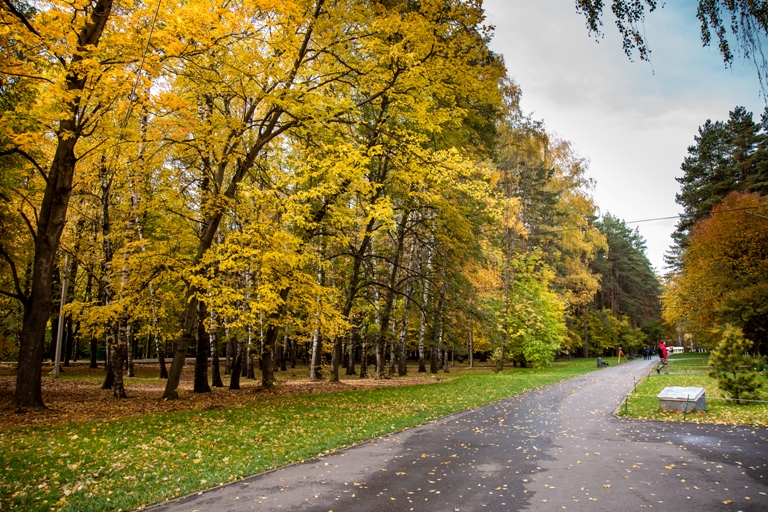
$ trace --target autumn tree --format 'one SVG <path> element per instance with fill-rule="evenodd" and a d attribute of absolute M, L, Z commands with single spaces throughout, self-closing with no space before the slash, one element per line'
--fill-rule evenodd
<path fill-rule="evenodd" d="M 665 310 L 676 319 L 685 319 L 686 331 L 692 333 L 705 347 L 714 344 L 713 332 L 726 324 L 742 329 L 744 336 L 753 342 L 756 353 L 765 354 L 768 345 L 768 326 L 765 321 L 768 304 L 766 292 L 768 288 L 765 252 L 768 242 L 765 226 L 766 197 L 758 194 L 733 192 L 712 209 L 710 216 L 695 225 L 683 261 L 682 271 L 676 278 L 664 298 Z"/>
<path fill-rule="evenodd" d="M 0 11 L 5 27 L 1 67 L 3 75 L 30 91 L 24 106 L 16 110 L 17 115 L 3 118 L 4 153 L 20 155 L 39 172 L 45 184 L 41 197 L 32 203 L 37 215 L 29 227 L 34 241 L 31 283 L 27 293 L 18 278 L 14 282 L 15 295 L 24 305 L 24 318 L 20 339 L 19 359 L 14 403 L 19 406 L 43 407 L 40 383 L 46 320 L 51 310 L 52 276 L 56 254 L 66 218 L 77 161 L 84 154 L 76 152 L 81 139 L 86 138 L 96 130 L 100 119 L 99 112 L 109 107 L 126 82 L 123 71 L 113 62 L 115 45 L 122 47 L 128 60 L 135 58 L 121 33 L 107 31 L 107 23 L 112 15 L 113 1 L 99 0 L 80 6 L 54 2 L 41 11 L 25 3 L 6 2 Z M 34 148 L 40 135 L 51 141 L 51 150 L 38 161 Z"/>

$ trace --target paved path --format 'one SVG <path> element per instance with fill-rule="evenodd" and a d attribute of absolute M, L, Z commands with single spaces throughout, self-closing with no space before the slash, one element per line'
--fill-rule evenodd
<path fill-rule="evenodd" d="M 768 511 L 768 429 L 622 420 L 611 416 L 624 395 L 655 362 L 639 360 L 595 372 L 421 426 L 207 492 L 160 505 L 152 510 L 183 511 L 307 510 L 312 511 L 407 511 L 554 510 L 623 511 L 649 509 L 700 512 L 714 510 Z"/>

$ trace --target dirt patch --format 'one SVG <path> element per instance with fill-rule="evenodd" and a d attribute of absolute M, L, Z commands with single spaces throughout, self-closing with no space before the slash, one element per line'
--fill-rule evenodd
<path fill-rule="evenodd" d="M 211 393 L 193 393 L 193 368 L 185 367 L 180 383 L 178 400 L 161 400 L 166 381 L 156 378 L 156 370 L 138 369 L 136 378 L 125 377 L 127 399 L 114 399 L 111 390 L 101 390 L 102 370 L 83 367 L 66 368 L 67 376 L 57 380 L 47 377 L 42 380 L 43 400 L 48 408 L 41 410 L 19 410 L 10 406 L 15 386 L 15 378 L 6 372 L 0 378 L 0 429 L 34 426 L 47 426 L 101 419 L 113 419 L 159 412 L 201 410 L 245 405 L 269 397 L 289 396 L 432 383 L 439 379 L 430 376 L 404 377 L 382 380 L 346 378 L 338 382 L 319 381 L 310 383 L 301 369 L 277 374 L 278 384 L 271 390 L 262 389 L 260 381 L 241 378 L 241 390 L 230 390 L 226 388 L 213 388 Z M 222 376 L 226 387 L 229 383 L 228 376 Z"/>

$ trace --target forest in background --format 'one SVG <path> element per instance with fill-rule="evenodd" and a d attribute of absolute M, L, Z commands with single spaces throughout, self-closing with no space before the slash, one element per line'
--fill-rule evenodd
<path fill-rule="evenodd" d="M 221 383 L 218 358 L 225 357 L 232 389 L 258 368 L 265 388 L 273 384 L 275 367 L 303 352 L 310 362 L 310 378 L 339 379 L 339 371 L 364 372 L 370 359 L 376 379 L 407 372 L 407 357 L 433 372 L 448 359 L 481 356 L 503 365 L 547 366 L 557 354 L 596 356 L 621 347 L 631 352 L 661 336 L 659 283 L 645 255 L 643 238 L 619 219 L 599 213 L 590 196 L 585 159 L 519 109 L 519 87 L 507 78 L 502 58 L 488 50 L 489 33 L 479 1 L 245 1 L 221 6 L 215 2 L 145 5 L 100 0 L 93 3 L 6 4 L 3 9 L 0 223 L 0 357 L 18 361 L 16 404 L 41 405 L 41 363 L 53 353 L 58 332 L 62 331 L 64 362 L 105 353 L 110 367 L 103 386 L 125 397 L 124 367 L 131 376 L 133 357 L 155 357 L 167 382 L 165 398 L 174 398 L 185 356 L 195 355 L 195 392 Z"/>

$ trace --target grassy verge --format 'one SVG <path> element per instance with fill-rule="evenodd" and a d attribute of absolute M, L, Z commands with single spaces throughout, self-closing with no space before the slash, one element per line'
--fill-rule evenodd
<path fill-rule="evenodd" d="M 223 406 L 210 410 L 152 414 L 115 420 L 74 423 L 58 427 L 15 429 L 0 433 L 0 451 L 3 455 L 0 470 L 0 509 L 93 511 L 131 509 L 231 481 L 387 433 L 424 423 L 442 416 L 482 405 L 538 387 L 591 371 L 595 360 L 579 360 L 543 369 L 514 369 L 501 374 L 461 375 L 435 384 L 286 397 L 265 395 L 251 405 L 236 407 Z"/>
<path fill-rule="evenodd" d="M 727 397 L 719 390 L 717 381 L 706 374 L 682 374 L 658 375 L 652 373 L 636 387 L 636 396 L 630 396 L 628 407 L 622 406 L 619 412 L 620 416 L 642 419 L 668 421 L 683 421 L 697 423 L 737 424 L 768 426 L 768 403 L 749 403 L 737 404 L 732 401 L 722 399 Z M 666 386 L 701 387 L 706 388 L 707 411 L 698 411 L 686 414 L 674 411 L 660 411 L 657 396 Z M 768 400 L 768 380 L 764 376 L 761 400 Z M 676 372 L 676 363 L 672 361 L 669 371 Z M 699 366 L 702 371 L 706 369 L 706 359 L 703 359 L 704 363 Z M 691 361 L 679 361 L 680 365 L 691 364 Z"/>

